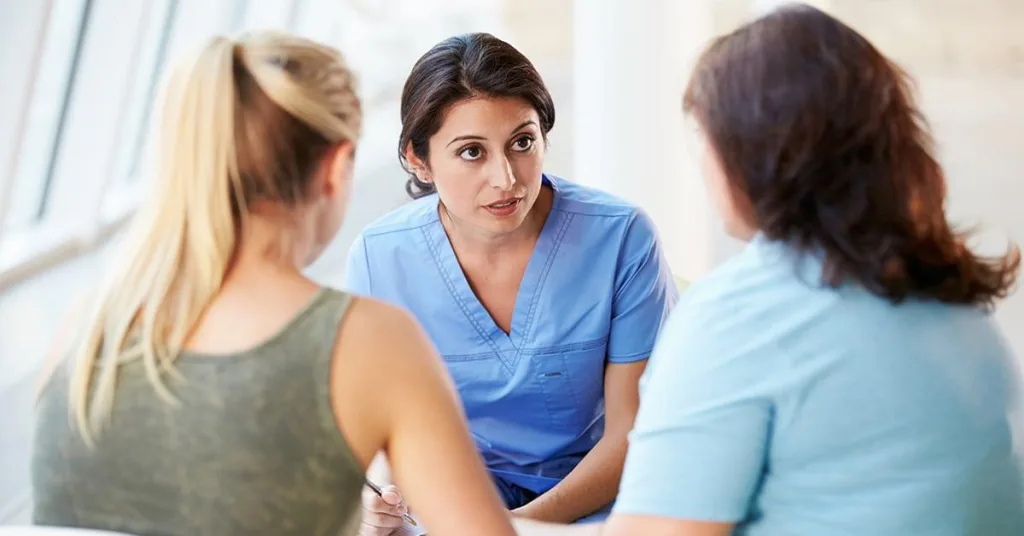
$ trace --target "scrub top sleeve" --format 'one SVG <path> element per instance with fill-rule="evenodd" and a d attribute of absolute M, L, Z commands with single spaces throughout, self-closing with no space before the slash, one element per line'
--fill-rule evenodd
<path fill-rule="evenodd" d="M 354 294 L 368 296 L 372 295 L 371 281 L 369 269 L 366 243 L 364 237 L 360 234 L 355 240 L 349 250 L 345 278 L 344 290 Z"/>
<path fill-rule="evenodd" d="M 746 518 L 764 468 L 774 403 L 763 380 L 768 374 L 759 351 L 748 352 L 749 345 L 734 342 L 751 340 L 753 335 L 714 319 L 716 315 L 695 303 L 674 310 L 663 331 L 642 382 L 640 410 L 629 438 L 629 447 L 614 511 L 622 514 L 721 522 L 737 522 Z M 703 319 L 700 315 L 710 315 L 712 320 Z"/>
<path fill-rule="evenodd" d="M 618 271 L 616 275 L 608 347 L 608 360 L 613 363 L 628 363 L 648 358 L 652 352 L 658 332 L 668 315 L 678 296 L 673 277 L 662 252 L 653 223 L 643 211 L 637 210 L 628 228 L 619 254 Z"/>

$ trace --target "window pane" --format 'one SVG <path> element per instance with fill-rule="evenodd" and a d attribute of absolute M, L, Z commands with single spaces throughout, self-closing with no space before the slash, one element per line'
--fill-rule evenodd
<path fill-rule="evenodd" d="M 238 30 L 244 23 L 249 4 L 248 0 L 234 0 L 229 17 L 230 29 L 234 31 Z M 262 2 L 267 0 L 259 0 Z"/>
<path fill-rule="evenodd" d="M 61 126 L 72 87 L 77 53 L 84 33 L 90 0 L 56 0 L 50 13 L 43 51 L 33 91 L 25 130 L 21 133 L 22 141 L 6 225 L 9 229 L 23 227 L 39 221 L 44 213 L 46 193 L 53 160 L 59 147 Z"/>
<path fill-rule="evenodd" d="M 172 33 L 178 0 L 157 0 L 150 5 L 145 23 L 146 29 L 141 47 L 138 69 L 128 104 L 129 108 L 125 122 L 119 169 L 121 176 L 129 182 L 135 181 L 141 173 L 140 164 L 155 100 L 166 61 L 169 38 Z"/>
<path fill-rule="evenodd" d="M 132 134 L 125 138 L 125 145 L 130 147 L 129 164 L 124 172 L 129 183 L 138 183 L 148 180 L 154 159 L 156 137 L 154 129 L 158 127 L 160 90 L 174 62 L 179 60 L 181 53 L 198 44 L 214 33 L 229 32 L 242 26 L 249 5 L 256 3 L 245 0 L 232 0 L 221 5 L 221 11 L 211 9 L 208 2 L 177 0 L 163 0 L 162 4 L 169 4 L 162 9 L 155 9 L 151 17 L 149 34 L 151 41 L 145 45 L 156 48 L 148 57 L 148 70 L 143 70 L 139 80 L 146 80 L 141 85 L 146 87 L 145 97 L 134 97 L 133 106 L 142 110 L 142 116 Z M 211 17 L 218 19 L 211 24 Z M 159 12 L 167 13 L 160 18 Z"/>
<path fill-rule="evenodd" d="M 246 10 L 241 28 L 243 30 L 262 30 L 266 29 L 287 30 L 291 21 L 292 12 L 295 2 L 291 0 L 260 0 L 256 2 L 250 2 Z"/>

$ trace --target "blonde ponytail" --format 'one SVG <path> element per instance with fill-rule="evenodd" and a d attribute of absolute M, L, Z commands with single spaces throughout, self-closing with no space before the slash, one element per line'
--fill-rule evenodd
<path fill-rule="evenodd" d="M 173 404 L 178 402 L 164 380 L 204 311 L 221 287 L 236 247 L 250 191 L 274 191 L 270 188 L 245 181 L 302 181 L 303 177 L 259 177 L 259 166 L 243 162 L 245 173 L 240 173 L 240 148 L 251 154 L 275 153 L 272 158 L 287 159 L 295 156 L 276 147 L 247 147 L 279 132 L 237 139 L 245 103 L 240 100 L 238 75 L 251 76 L 288 121 L 299 120 L 330 144 L 357 140 L 361 115 L 351 76 L 337 52 L 312 42 L 277 34 L 255 34 L 237 43 L 222 37 L 215 38 L 193 59 L 174 72 L 166 90 L 160 133 L 156 187 L 133 221 L 123 258 L 102 287 L 73 354 L 69 406 L 82 438 L 91 444 L 112 413 L 118 366 L 141 359 L 148 379 L 160 397 Z M 290 62 L 309 73 L 288 73 L 281 62 Z M 289 139 L 293 151 L 302 151 L 301 144 Z M 285 119 L 267 123 L 279 130 Z M 256 119 L 240 128 L 259 127 Z"/>
<path fill-rule="evenodd" d="M 245 67 L 269 98 L 287 112 L 336 142 L 358 139 L 360 132 L 359 104 L 353 88 L 354 82 L 350 70 L 333 68 L 335 64 L 343 61 L 336 51 L 323 47 L 309 47 L 309 41 L 268 32 L 250 35 L 243 43 L 242 56 Z M 300 68 L 307 67 L 311 71 L 300 73 L 296 77 L 285 68 L 289 61 Z M 296 79 L 317 82 L 313 83 L 298 83 Z"/>

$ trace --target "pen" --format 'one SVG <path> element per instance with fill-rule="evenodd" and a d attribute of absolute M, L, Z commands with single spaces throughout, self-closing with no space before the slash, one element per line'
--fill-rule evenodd
<path fill-rule="evenodd" d="M 365 481 L 366 485 L 380 497 L 382 497 L 383 493 L 382 489 L 367 478 Z M 403 517 L 406 522 L 413 526 L 418 526 L 417 522 L 409 515 L 405 514 Z"/>

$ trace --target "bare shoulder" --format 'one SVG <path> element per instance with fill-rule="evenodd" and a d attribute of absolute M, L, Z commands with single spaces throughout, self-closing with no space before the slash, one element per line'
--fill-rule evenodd
<path fill-rule="evenodd" d="M 362 328 L 380 328 L 416 325 L 415 320 L 409 312 L 402 308 L 371 297 L 353 296 L 347 323 L 361 323 Z"/>
<path fill-rule="evenodd" d="M 447 378 L 443 364 L 425 332 L 412 315 L 403 309 L 372 298 L 354 297 L 344 321 L 339 327 L 331 374 L 332 399 L 339 427 L 365 469 L 377 452 L 386 447 L 403 417 L 403 409 L 412 406 L 434 407 L 454 400 L 454 390 Z"/>
<path fill-rule="evenodd" d="M 364 297 L 354 297 L 345 321 L 339 327 L 338 344 L 335 351 L 342 353 L 352 352 L 352 356 L 374 357 L 378 365 L 384 365 L 383 359 L 389 362 L 420 358 L 435 351 L 432 344 L 418 321 L 405 309 L 376 299 Z"/>

